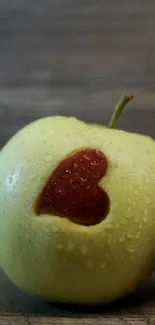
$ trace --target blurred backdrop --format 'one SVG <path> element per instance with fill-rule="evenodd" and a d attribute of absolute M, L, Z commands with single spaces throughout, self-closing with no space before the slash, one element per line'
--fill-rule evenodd
<path fill-rule="evenodd" d="M 120 96 L 125 93 L 131 92 L 135 97 L 134 101 L 127 107 L 118 124 L 119 128 L 146 133 L 155 137 L 155 36 L 155 0 L 149 0 L 93 0 L 0 0 L 0 147 L 22 126 L 40 117 L 54 114 L 65 115 L 73 115 L 86 121 L 90 121 L 107 123 L 113 108 Z"/>

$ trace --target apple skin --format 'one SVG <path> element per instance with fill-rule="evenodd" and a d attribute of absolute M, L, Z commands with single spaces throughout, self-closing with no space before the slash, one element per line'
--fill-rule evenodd
<path fill-rule="evenodd" d="M 155 144 L 153 139 L 145 136 L 85 123 L 74 118 L 60 117 L 48 117 L 37 120 L 21 130 L 5 145 L 0 154 L 0 261 L 1 267 L 11 280 L 22 290 L 30 295 L 52 301 L 70 303 L 92 304 L 105 303 L 115 300 L 136 289 L 139 284 L 154 270 L 155 264 L 155 201 L 154 197 L 155 189 Z M 66 156 L 84 148 L 93 148 L 101 150 L 106 156 L 108 160 L 108 172 L 99 185 L 108 193 L 110 200 L 110 211 L 106 219 L 97 225 L 89 226 L 79 225 L 59 216 L 45 215 L 36 216 L 35 205 L 38 197 L 53 171 Z"/>

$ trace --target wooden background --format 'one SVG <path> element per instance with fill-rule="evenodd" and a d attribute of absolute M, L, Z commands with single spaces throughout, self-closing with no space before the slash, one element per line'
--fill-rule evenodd
<path fill-rule="evenodd" d="M 85 120 L 90 121 L 107 123 L 113 108 L 118 99 L 122 94 L 130 92 L 136 97 L 121 118 L 118 126 L 125 129 L 149 134 L 155 138 L 155 4 L 154 0 L 29 0 L 0 0 L 0 147 L 22 126 L 39 117 L 52 114 L 73 115 Z M 155 324 L 155 282 L 153 278 L 141 289 L 127 301 L 96 309 L 77 308 L 53 305 L 38 301 L 25 296 L 16 289 L 7 279 L 2 272 L 0 278 L 0 324 L 32 324 L 36 325 L 43 324 L 127 324 Z"/>

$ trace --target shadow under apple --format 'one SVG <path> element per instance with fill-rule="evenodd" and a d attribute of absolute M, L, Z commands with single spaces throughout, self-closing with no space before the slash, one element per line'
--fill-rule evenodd
<path fill-rule="evenodd" d="M 0 273 L 0 310 L 1 314 L 14 315 L 25 315 L 38 317 L 42 316 L 74 318 L 93 317 L 104 315 L 105 316 L 119 316 L 123 314 L 126 315 L 131 316 L 137 315 L 137 312 L 141 313 L 141 310 L 145 310 L 149 309 L 154 306 L 155 302 L 155 274 L 140 287 L 138 288 L 136 292 L 129 295 L 115 302 L 105 305 L 90 306 L 86 305 L 76 305 L 48 302 L 37 299 L 35 299 L 24 294 L 14 286 L 2 271 Z"/>

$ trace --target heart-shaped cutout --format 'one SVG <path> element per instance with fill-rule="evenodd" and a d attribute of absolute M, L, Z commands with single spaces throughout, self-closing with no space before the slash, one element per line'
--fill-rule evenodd
<path fill-rule="evenodd" d="M 37 214 L 51 214 L 65 217 L 74 222 L 85 225 L 91 225 L 96 224 L 105 219 L 106 215 L 108 214 L 110 202 L 107 194 L 104 190 L 100 188 L 98 184 L 101 179 L 106 174 L 108 165 L 106 156 L 100 151 L 96 149 L 84 149 L 76 153 L 62 161 L 48 181 L 43 190 L 39 198 L 39 203 L 37 206 Z"/>

